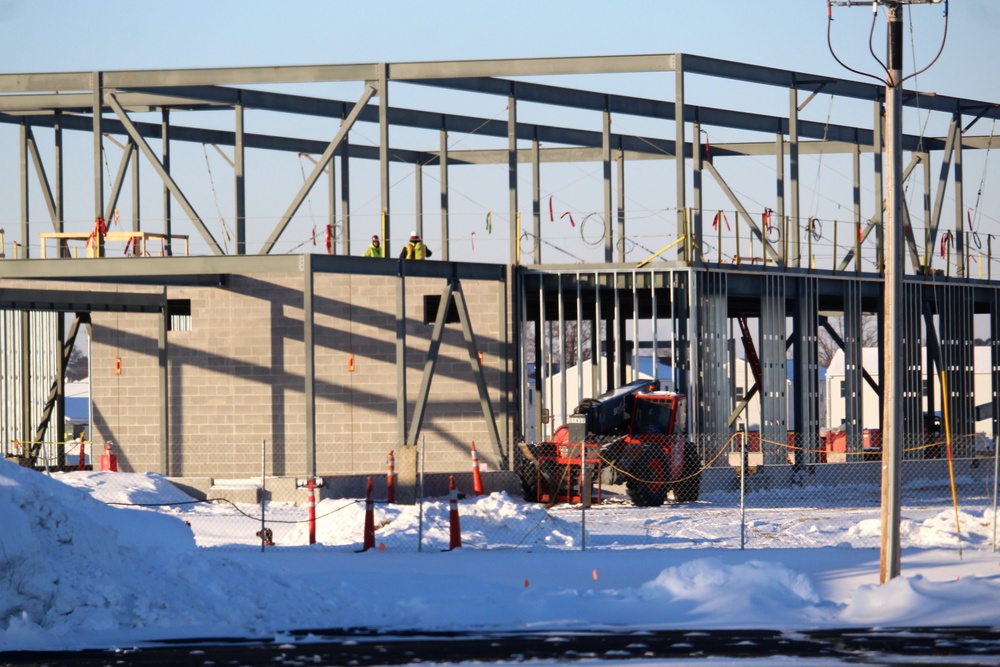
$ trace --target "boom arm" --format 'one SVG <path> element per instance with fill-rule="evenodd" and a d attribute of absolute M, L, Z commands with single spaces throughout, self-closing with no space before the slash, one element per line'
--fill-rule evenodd
<path fill-rule="evenodd" d="M 571 443 L 584 442 L 589 435 L 615 435 L 627 430 L 631 417 L 635 394 L 651 390 L 651 383 L 647 380 L 637 380 L 628 384 L 584 401 L 578 406 L 569 420 L 569 439 Z"/>

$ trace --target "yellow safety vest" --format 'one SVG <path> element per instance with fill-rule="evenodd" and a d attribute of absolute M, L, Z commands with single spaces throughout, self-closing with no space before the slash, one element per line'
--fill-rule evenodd
<path fill-rule="evenodd" d="M 425 252 L 426 248 L 424 244 L 420 241 L 413 243 L 412 242 L 407 244 L 407 259 L 415 259 L 420 260 L 425 259 Z"/>

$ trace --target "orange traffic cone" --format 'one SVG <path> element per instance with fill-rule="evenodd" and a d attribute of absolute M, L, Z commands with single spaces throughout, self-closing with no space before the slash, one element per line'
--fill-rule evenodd
<path fill-rule="evenodd" d="M 388 456 L 387 473 L 387 502 L 391 504 L 395 502 L 395 486 L 396 476 L 394 468 L 394 453 L 391 449 Z"/>
<path fill-rule="evenodd" d="M 471 452 L 473 468 L 473 496 L 479 496 L 484 495 L 483 485 L 477 452 L 474 441 L 471 442 Z"/>
<path fill-rule="evenodd" d="M 373 481 L 370 475 L 367 480 L 365 514 L 364 525 L 363 547 L 362 551 L 366 551 L 371 548 L 375 547 L 375 534 L 373 508 L 372 492 L 373 488 Z"/>
<path fill-rule="evenodd" d="M 307 482 L 308 494 L 308 518 L 309 544 L 312 545 L 316 543 L 316 520 L 315 485 L 314 478 L 310 477 Z"/>
<path fill-rule="evenodd" d="M 461 547 L 461 536 L 460 523 L 457 498 L 458 494 L 453 474 L 449 478 L 450 508 L 450 538 L 449 551 Z"/>

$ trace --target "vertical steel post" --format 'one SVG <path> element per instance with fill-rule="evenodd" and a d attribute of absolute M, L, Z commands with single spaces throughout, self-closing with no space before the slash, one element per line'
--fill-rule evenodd
<path fill-rule="evenodd" d="M 164 180 L 163 191 L 163 234 L 165 235 L 164 254 L 168 256 L 172 255 L 171 240 L 172 232 L 171 191 Z M 169 110 L 165 107 L 162 111 L 162 166 L 165 173 L 170 175 L 170 152 L 169 148 L 170 138 Z M 101 247 L 103 256 L 103 243 Z"/>
<path fill-rule="evenodd" d="M 261 552 L 264 552 L 266 543 L 265 504 L 265 485 L 266 463 L 266 440 L 262 438 L 262 444 L 261 491 L 260 498 L 261 520 L 259 535 L 261 539 Z"/>
<path fill-rule="evenodd" d="M 676 184 L 677 232 L 678 239 L 686 234 L 685 210 L 686 202 L 685 159 L 684 79 L 683 56 L 679 54 L 675 58 L 675 100 L 674 104 L 675 126 L 675 158 Z M 685 243 L 678 248 L 678 259 L 685 259 L 685 250 L 690 244 L 690 239 L 686 239 Z"/>
<path fill-rule="evenodd" d="M 441 261 L 450 261 L 449 201 L 448 192 L 448 135 L 444 119 L 442 117 L 442 127 L 440 131 L 440 149 L 439 160 L 440 182 L 440 208 L 442 243 Z"/>
<path fill-rule="evenodd" d="M 28 170 L 29 155 L 28 150 L 28 126 L 22 121 L 19 134 L 20 156 L 19 160 L 20 170 L 21 238 L 24 249 L 24 259 L 30 259 L 30 242 L 29 205 L 30 199 L 29 195 Z M 97 168 L 100 175 L 98 162 Z"/>
<path fill-rule="evenodd" d="M 55 110 L 53 114 L 54 129 L 55 193 L 55 202 L 56 218 L 54 222 L 55 232 L 64 232 L 64 178 L 63 149 L 62 114 L 61 110 Z M 133 194 L 133 198 L 137 198 L 137 194 Z"/>
<path fill-rule="evenodd" d="M 170 415 L 169 374 L 168 336 L 170 317 L 167 294 L 167 288 L 163 287 L 162 296 L 162 307 L 158 330 L 158 386 L 160 399 L 159 404 L 160 460 L 160 472 L 164 475 L 169 475 L 173 473 L 170 464 L 170 436 L 169 419 Z"/>
<path fill-rule="evenodd" d="M 518 263 L 517 247 L 519 242 L 517 225 L 518 195 L 517 179 L 518 161 L 516 128 L 517 120 L 517 99 L 515 93 L 515 83 L 511 82 L 508 100 L 508 173 L 509 203 L 509 233 L 510 237 L 509 250 L 509 263 L 514 264 Z"/>
<path fill-rule="evenodd" d="M 692 246 L 694 250 L 692 258 L 694 266 L 700 266 L 704 265 L 703 238 L 703 170 L 701 139 L 701 128 L 700 121 L 696 118 L 692 125 L 692 150 L 693 218 L 689 231 L 693 236 L 694 240 Z"/>
<path fill-rule="evenodd" d="M 301 255 L 302 264 L 303 296 L 303 346 L 304 406 L 306 461 L 306 475 L 311 479 L 317 475 L 316 421 L 315 400 L 316 390 L 315 367 L 314 285 L 314 272 L 311 252 Z"/>
<path fill-rule="evenodd" d="M 621 136 L 619 136 L 619 140 L 617 164 L 617 225 L 618 263 L 625 263 L 625 190 L 624 179 L 625 159 Z M 611 225 L 610 220 L 607 223 L 609 230 Z"/>
<path fill-rule="evenodd" d="M 794 82 L 789 91 L 790 97 L 789 140 L 789 176 L 790 184 L 789 188 L 791 224 L 792 233 L 791 242 L 791 258 L 790 265 L 795 268 L 801 268 L 800 225 L 801 218 L 799 196 L 799 171 L 800 163 L 799 142 L 798 91 Z M 809 266 L 810 256 L 807 260 L 807 266 Z M 782 201 L 781 209 L 785 208 Z M 785 212 L 782 210 L 782 218 Z"/>
<path fill-rule="evenodd" d="M 96 71 L 92 75 L 92 95 L 94 170 L 94 202 L 95 218 L 103 217 L 104 201 L 102 161 L 103 153 L 103 130 L 102 121 L 103 99 L 103 72 Z M 104 242 L 102 234 L 95 234 L 94 242 L 95 256 L 102 257 L 104 253 Z M 25 258 L 28 258 L 29 246 L 27 235 L 22 239 L 25 245 Z"/>
<path fill-rule="evenodd" d="M 611 126 L 610 103 L 609 97 L 605 95 L 602 129 L 603 184 L 604 204 L 604 261 L 610 264 L 613 260 L 613 238 L 611 222 L 612 194 L 612 172 L 611 137 L 610 132 Z"/>
<path fill-rule="evenodd" d="M 955 235 L 956 262 L 957 276 L 961 278 L 967 278 L 969 270 L 966 238 L 966 234 L 972 232 L 971 226 L 967 233 L 965 227 L 965 221 L 963 177 L 963 162 L 961 109 L 956 109 L 955 116 L 956 120 L 955 127 L 956 139 L 954 145 L 954 166 L 953 170 L 956 230 Z"/>
<path fill-rule="evenodd" d="M 532 230 L 534 237 L 532 256 L 533 263 L 541 264 L 541 245 L 540 241 L 541 227 L 541 206 L 540 183 L 540 144 L 538 138 L 538 129 L 535 125 L 532 143 L 532 190 L 533 204 L 532 219 L 533 223 Z M 517 242 L 520 243 L 520 237 Z"/>
<path fill-rule="evenodd" d="M 244 108 L 241 103 L 234 106 L 235 117 L 234 157 L 233 161 L 234 171 L 234 198 L 236 246 L 235 251 L 237 255 L 246 255 L 246 212 L 245 179 L 244 121 Z"/>
<path fill-rule="evenodd" d="M 341 241 L 342 254 L 346 256 L 350 254 L 350 152 L 349 133 L 345 132 L 339 148 L 341 152 L 340 181 L 340 188 L 342 236 Z M 383 253 L 388 253 L 385 247 L 383 238 Z"/>
<path fill-rule="evenodd" d="M 997 502 L 998 480 L 997 476 L 1000 471 L 1000 448 L 997 447 L 1000 445 L 1000 438 L 994 437 L 993 441 L 994 455 L 994 487 L 993 510 L 993 552 L 997 551 Z"/>
<path fill-rule="evenodd" d="M 330 254 L 337 254 L 336 243 L 336 159 L 332 156 L 326 168 L 328 175 L 328 223 L 331 237 L 330 240 Z"/>
<path fill-rule="evenodd" d="M 424 239 L 423 222 L 423 194 L 422 171 L 422 164 L 417 160 L 414 165 L 415 171 L 414 175 L 415 201 L 415 229 L 420 237 Z"/>
<path fill-rule="evenodd" d="M 132 222 L 131 227 L 133 231 L 141 231 L 141 225 L 140 181 L 140 167 L 139 150 L 134 141 L 130 141 L 129 145 L 132 152 L 131 167 L 132 199 Z M 133 243 L 133 254 L 139 254 L 140 250 L 136 249 Z"/>
<path fill-rule="evenodd" d="M 407 421 L 406 346 L 406 290 L 405 261 L 397 260 L 399 273 L 396 280 L 396 320 L 395 324 L 397 385 L 397 441 L 402 445 L 407 443 Z M 388 247 L 384 250 L 388 254 Z"/>
<path fill-rule="evenodd" d="M 389 99 L 388 94 L 389 64 L 381 64 L 378 69 L 379 127 L 379 163 L 381 202 L 381 211 L 383 218 L 382 241 L 384 257 L 388 258 L 392 256 L 393 250 L 391 242 L 392 238 L 390 211 L 390 183 L 389 140 Z"/>

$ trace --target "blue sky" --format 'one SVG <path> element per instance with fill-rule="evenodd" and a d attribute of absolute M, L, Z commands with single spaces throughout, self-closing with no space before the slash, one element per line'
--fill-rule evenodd
<path fill-rule="evenodd" d="M 153 69 L 662 53 L 688 53 L 858 80 L 835 63 L 826 46 L 827 10 L 824 0 L 669 0 L 621 3 L 583 1 L 479 3 L 459 2 L 363 2 L 174 0 L 170 2 L 109 1 L 88 3 L 53 0 L 0 0 L 0 73 L 134 69 Z M 916 87 L 944 94 L 991 101 L 1000 99 L 1000 77 L 991 66 L 1000 54 L 1000 3 L 995 0 L 952 0 L 948 40 L 940 61 L 918 78 Z M 871 9 L 857 7 L 834 9 L 833 38 L 838 54 L 854 68 L 875 72 L 879 68 L 867 51 Z M 925 66 L 937 51 L 944 27 L 943 4 L 916 6 L 906 15 L 906 59 Z M 190 157 L 200 170 L 210 163 L 216 192 L 205 189 L 203 172 L 192 198 L 203 218 L 228 216 L 230 183 L 219 155 L 205 157 L 200 146 Z M 505 179 L 500 175 L 496 189 L 485 193 L 455 177 L 456 201 L 468 203 L 470 219 L 481 220 L 485 211 L 506 218 Z M 767 101 L 694 90 L 714 105 L 753 110 L 755 104 L 776 105 L 778 114 L 787 111 L 787 98 Z M 0 185 L 0 225 L 12 230 L 18 217 L 16 178 Z M 308 166 L 289 159 L 280 168 L 290 173 L 287 193 L 281 192 L 268 215 L 280 215 Z M 568 193 L 555 204 L 581 217 L 600 203 L 578 202 Z M 844 194 L 828 195 L 803 192 L 803 204 L 821 214 L 825 198 L 843 201 Z M 412 182 L 393 194 L 393 208 L 413 208 Z M 0 152 L 17 151 L 16 133 L 0 127 Z M 359 212 L 357 239 L 365 239 L 375 218 L 363 224 L 359 214 L 368 196 L 354 193 Z M 845 112 L 822 101 L 809 110 L 823 119 Z M 749 184 L 743 189 L 752 205 L 772 205 Z M 642 91 L 653 97 L 671 99 L 673 82 L 663 78 L 663 90 Z M 877 23 L 874 44 L 876 53 L 884 53 L 884 22 Z M 966 201 L 971 207 L 978 181 L 967 178 Z M 605 86 L 604 81 L 571 81 L 561 85 Z M 33 203 L 31 217 L 46 216 L 41 200 Z M 310 204 L 315 210 L 325 206 L 326 195 L 320 192 Z M 309 238 L 307 221 L 295 231 L 295 239 Z M 484 117 L 502 116 L 502 109 L 476 109 Z M 870 111 L 863 109 L 857 123 L 870 127 Z M 643 126 L 621 124 L 619 131 L 641 133 Z M 408 171 L 393 174 L 393 182 L 413 179 Z M 437 185 L 430 176 L 425 183 L 431 197 Z M 821 169 L 843 171 L 832 159 Z M 424 206 L 437 212 L 434 199 Z M 298 217 L 310 215 L 304 206 Z M 627 78 L 612 85 L 629 85 Z M 553 254 L 546 261 L 563 261 Z M 3 174 L 14 167 L 2 164 Z"/>
<path fill-rule="evenodd" d="M 667 0 L 611 4 L 592 0 L 488 3 L 450 2 L 371 2 L 174 0 L 170 2 L 107 0 L 98 4 L 63 0 L 0 0 L 0 69 L 7 72 L 206 67 L 414 60 L 464 59 L 683 52 L 832 75 L 842 73 L 825 48 L 826 4 L 823 0 Z M 940 63 L 922 77 L 929 88 L 972 97 L 1000 89 L 997 77 L 977 77 L 970 68 L 963 73 L 961 64 L 988 61 L 997 54 L 996 38 L 1000 32 L 1000 4 L 992 0 L 954 0 L 951 4 L 951 39 Z M 834 36 L 843 55 L 860 54 L 849 62 L 861 66 L 868 60 L 867 36 L 871 10 L 856 7 L 834 9 Z M 919 54 L 932 54 L 939 41 L 943 5 L 914 7 L 911 11 Z M 876 32 L 876 52 L 882 52 L 883 34 Z"/>

